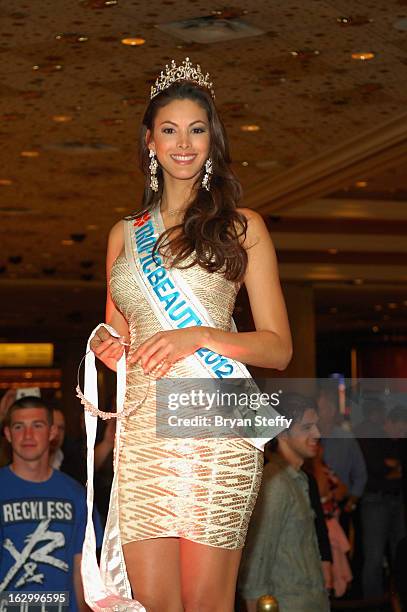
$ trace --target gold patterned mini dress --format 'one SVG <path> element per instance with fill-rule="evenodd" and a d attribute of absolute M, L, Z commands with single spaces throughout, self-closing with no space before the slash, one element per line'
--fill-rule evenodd
<path fill-rule="evenodd" d="M 159 537 L 180 537 L 199 543 L 227 549 L 237 549 L 243 547 L 250 518 L 260 486 L 264 454 L 242 438 L 213 439 L 173 438 L 156 436 L 155 382 L 144 375 L 140 366 L 131 365 L 127 373 L 125 409 L 143 399 L 148 391 L 146 400 L 121 422 L 118 468 L 119 519 L 122 544 Z M 113 301 L 128 323 L 130 335 L 130 353 L 151 336 L 163 329 L 147 299 L 134 278 L 125 256 L 121 255 L 114 262 L 111 273 L 110 290 Z M 219 273 L 211 273 L 196 265 L 181 271 L 183 278 L 206 309 L 219 329 L 229 332 L 238 286 Z M 182 360 L 173 365 L 168 375 L 172 378 L 190 378 L 195 376 Z"/>

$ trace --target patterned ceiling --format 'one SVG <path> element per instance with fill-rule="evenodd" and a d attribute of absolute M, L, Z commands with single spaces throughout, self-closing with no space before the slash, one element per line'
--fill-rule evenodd
<path fill-rule="evenodd" d="M 139 207 L 142 185 L 137 159 L 137 133 L 151 81 L 170 59 L 182 60 L 186 55 L 210 72 L 216 89 L 217 102 L 228 129 L 236 172 L 243 182 L 248 202 L 268 216 L 281 262 L 283 280 L 306 281 L 318 288 L 330 283 L 376 283 L 389 302 L 394 284 L 407 300 L 407 154 L 406 147 L 407 0 L 368 0 L 356 3 L 350 0 L 261 0 L 234 3 L 234 7 L 211 6 L 200 0 L 129 1 L 121 0 L 43 0 L 37 3 L 15 0 L 0 8 L 1 141 L 0 160 L 0 296 L 9 306 L 3 309 L 0 332 L 16 327 L 19 315 L 24 313 L 28 327 L 63 316 L 68 323 L 78 315 L 78 291 L 100 296 L 104 283 L 104 257 L 107 232 L 118 218 Z M 264 31 L 263 35 L 209 44 L 188 43 L 155 27 L 176 20 L 213 15 L 226 20 L 237 17 Z M 30 317 L 30 294 L 48 292 L 60 304 L 44 317 Z M 294 175 L 301 176 L 293 202 L 273 208 L 275 184 L 290 184 Z M 347 144 L 356 138 L 363 145 L 353 174 L 335 161 L 341 147 L 351 159 L 353 152 Z M 129 46 L 120 43 L 125 36 L 145 39 L 143 45 Z M 397 120 L 397 138 L 390 140 L 385 126 L 393 121 Z M 375 53 L 372 60 L 352 59 L 352 53 Z M 339 219 L 356 222 L 338 231 Z M 258 125 L 258 131 L 241 131 L 243 125 Z M 317 182 L 310 169 L 322 166 Z M 334 250 L 332 261 L 326 261 L 328 249 Z"/>

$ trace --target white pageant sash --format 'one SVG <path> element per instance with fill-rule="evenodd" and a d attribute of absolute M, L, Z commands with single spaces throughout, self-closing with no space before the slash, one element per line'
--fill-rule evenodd
<path fill-rule="evenodd" d="M 164 267 L 161 256 L 157 254 L 153 259 L 152 252 L 159 236 L 165 229 L 158 206 L 125 223 L 125 243 L 126 257 L 134 278 L 163 328 L 167 330 L 180 329 L 194 325 L 217 326 L 205 307 L 191 289 L 179 269 L 174 268 L 168 269 Z M 246 379 L 249 391 L 258 392 L 258 388 L 246 367 L 240 362 L 218 354 L 206 348 L 202 348 L 184 359 L 191 368 L 191 378 L 200 377 L 206 378 L 231 379 L 235 378 Z M 265 445 L 272 437 L 265 438 L 245 438 L 250 444 L 263 451 Z M 268 417 L 272 418 L 279 416 L 278 412 L 269 407 Z M 287 427 L 275 426 L 273 432 L 276 436 Z M 231 330 L 237 331 L 232 319 Z"/>
<path fill-rule="evenodd" d="M 145 612 L 145 608 L 139 603 L 131 598 L 131 588 L 128 580 L 120 536 L 118 505 L 118 469 L 121 419 L 116 419 L 116 430 L 114 460 L 114 475 L 111 492 L 109 510 L 103 541 L 100 568 L 98 566 L 96 555 L 96 540 L 92 517 L 93 512 L 94 492 L 93 482 L 94 476 L 94 449 L 97 425 L 97 417 L 85 409 L 85 420 L 87 440 L 87 522 L 83 547 L 81 568 L 85 599 L 90 608 L 96 612 L 124 612 L 131 609 L 140 612 Z M 85 374 L 84 395 L 87 401 L 97 408 L 98 404 L 97 375 L 94 352 L 90 350 L 90 342 L 99 328 L 103 326 L 115 337 L 121 337 L 111 326 L 102 323 L 94 329 L 88 340 L 85 361 Z M 125 352 L 117 364 L 117 411 L 119 415 L 123 409 L 126 385 L 126 357 Z"/>

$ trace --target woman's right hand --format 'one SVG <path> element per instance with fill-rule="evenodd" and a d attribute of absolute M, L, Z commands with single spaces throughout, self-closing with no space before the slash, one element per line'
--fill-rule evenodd
<path fill-rule="evenodd" d="M 117 362 L 122 356 L 125 350 L 124 338 L 118 338 L 111 335 L 105 327 L 100 327 L 90 342 L 90 348 L 95 354 L 106 366 L 115 371 L 117 370 Z"/>

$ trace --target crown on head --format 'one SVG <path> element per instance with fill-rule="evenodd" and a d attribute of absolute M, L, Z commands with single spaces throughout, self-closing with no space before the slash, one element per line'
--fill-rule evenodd
<path fill-rule="evenodd" d="M 210 91 L 212 97 L 215 98 L 212 81 L 210 83 L 208 72 L 204 77 L 199 64 L 194 67 L 187 56 L 186 59 L 178 67 L 173 59 L 170 66 L 166 65 L 166 70 L 161 72 L 160 76 L 156 80 L 155 84 L 151 88 L 151 92 L 150 99 L 152 99 L 157 95 L 169 87 L 174 83 L 178 81 L 189 81 L 206 88 Z"/>

